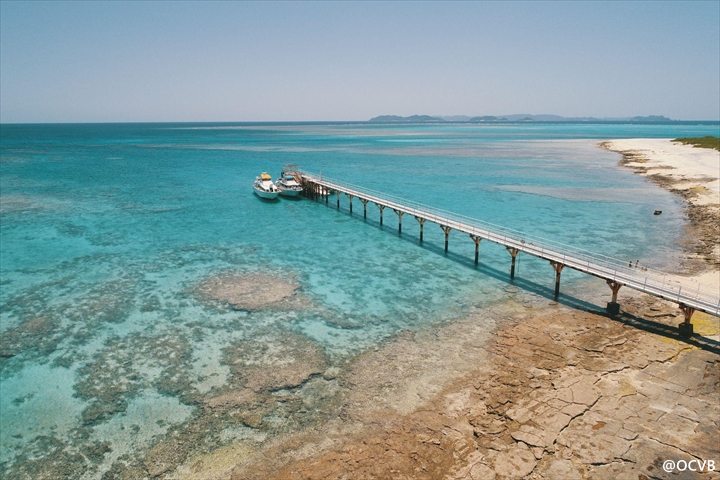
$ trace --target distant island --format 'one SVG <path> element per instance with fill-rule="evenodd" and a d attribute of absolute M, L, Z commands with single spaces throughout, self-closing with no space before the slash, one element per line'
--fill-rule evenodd
<path fill-rule="evenodd" d="M 384 123 L 427 123 L 444 122 L 447 121 L 440 117 L 436 117 L 425 115 L 414 115 L 405 117 L 401 116 L 391 115 L 382 115 L 380 116 L 376 116 L 369 120 L 369 122 Z"/>
<path fill-rule="evenodd" d="M 390 115 L 382 115 L 374 117 L 369 120 L 370 123 L 491 123 L 514 122 L 616 122 L 643 123 L 667 123 L 676 121 L 661 115 L 656 115 L 610 118 L 582 117 L 567 117 L 551 114 L 513 114 L 511 115 L 495 116 L 491 115 L 477 116 L 467 116 L 463 115 L 445 116 L 417 115 L 406 116 Z"/>

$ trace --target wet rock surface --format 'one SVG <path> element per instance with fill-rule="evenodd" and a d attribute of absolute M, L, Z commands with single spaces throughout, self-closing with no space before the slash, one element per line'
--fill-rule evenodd
<path fill-rule="evenodd" d="M 693 251 L 697 251 L 699 255 L 707 261 L 707 263 L 716 267 L 720 267 L 720 206 L 716 205 L 700 205 L 688 204 L 687 209 L 688 217 L 691 223 L 691 228 L 693 231 L 690 237 L 695 244 Z"/>

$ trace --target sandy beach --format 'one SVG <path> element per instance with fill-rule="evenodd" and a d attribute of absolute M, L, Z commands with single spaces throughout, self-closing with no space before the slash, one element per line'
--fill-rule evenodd
<path fill-rule="evenodd" d="M 687 200 L 694 205 L 720 205 L 720 152 L 712 149 L 695 147 L 666 139 L 623 139 L 604 142 L 603 146 L 608 149 L 623 154 L 624 158 L 623 165 L 631 168 L 648 177 L 662 176 L 665 180 L 672 182 L 672 190 L 682 192 Z"/>
<path fill-rule="evenodd" d="M 603 142 L 601 146 L 624 155 L 621 164 L 648 178 L 663 187 L 685 198 L 688 218 L 690 222 L 686 249 L 689 259 L 701 259 L 716 270 L 720 267 L 720 154 L 717 150 L 695 147 L 675 142 L 670 139 L 625 139 Z M 715 280 L 714 286 L 718 286 L 718 275 L 705 277 L 704 282 Z M 704 271 L 705 267 L 701 266 L 690 269 Z"/>
<path fill-rule="evenodd" d="M 697 336 L 685 341 L 679 337 L 675 327 L 683 319 L 676 305 L 623 289 L 619 297 L 624 313 L 616 318 L 576 309 L 541 298 L 507 302 L 488 312 L 471 312 L 466 318 L 422 331 L 400 335 L 353 359 L 341 373 L 332 372 L 321 375 L 348 390 L 340 400 L 340 416 L 288 436 L 279 438 L 259 448 L 241 442 L 206 454 L 190 455 L 166 478 L 201 479 L 327 479 L 346 478 L 383 479 L 600 479 L 677 478 L 678 471 L 666 471 L 664 461 L 720 461 L 720 409 L 717 400 L 720 389 L 720 330 L 717 318 L 697 313 L 693 319 Z M 694 276 L 681 277 L 718 285 L 716 225 L 709 225 L 718 211 L 718 153 L 674 144 L 667 140 L 641 140 L 610 141 L 602 146 L 623 152 L 622 163 L 684 197 L 690 209 L 702 209 L 703 216 L 689 216 L 692 228 L 687 235 L 702 236 L 699 252 L 689 251 Z M 682 473 L 681 478 L 717 478 L 707 467 L 704 472 Z M 490 330 L 478 327 L 488 323 L 485 317 L 506 319 Z"/>

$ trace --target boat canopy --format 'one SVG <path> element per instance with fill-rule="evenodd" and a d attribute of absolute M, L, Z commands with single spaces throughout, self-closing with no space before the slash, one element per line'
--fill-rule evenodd
<path fill-rule="evenodd" d="M 261 180 L 266 181 L 271 180 L 271 176 L 268 173 L 264 172 L 260 175 Z"/>

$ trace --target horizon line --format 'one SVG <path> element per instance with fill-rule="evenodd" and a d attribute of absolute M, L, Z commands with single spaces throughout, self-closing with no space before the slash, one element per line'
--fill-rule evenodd
<path fill-rule="evenodd" d="M 655 121 L 632 120 L 633 117 L 609 117 L 605 118 L 581 117 L 570 117 L 566 119 L 546 120 L 503 120 L 484 122 L 474 122 L 459 120 L 444 120 L 439 116 L 439 122 L 428 121 L 424 122 L 403 121 L 373 122 L 369 119 L 365 120 L 142 120 L 120 121 L 53 121 L 49 122 L 37 121 L 4 122 L 0 120 L 0 125 L 106 125 L 131 124 L 168 124 L 172 123 L 181 124 L 216 123 L 253 123 L 257 124 L 288 123 L 385 123 L 393 124 L 414 123 L 428 124 L 439 123 L 487 124 L 498 123 L 594 123 L 621 123 L 654 124 L 699 122 L 710 123 L 720 123 L 720 119 L 689 119 L 681 120 L 668 118 L 667 120 Z M 578 120 L 573 118 L 593 118 L 590 120 Z M 448 117 L 463 115 L 442 115 Z"/>

